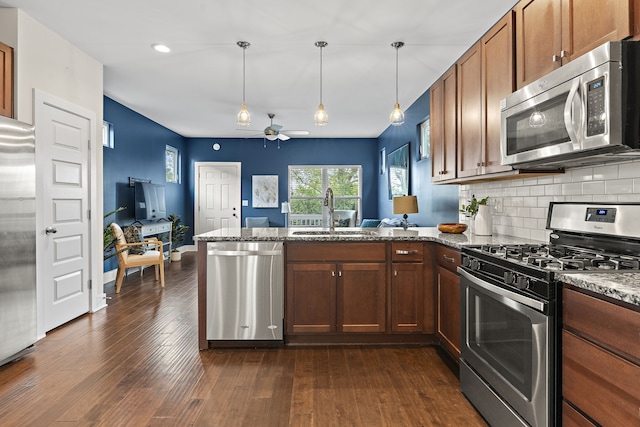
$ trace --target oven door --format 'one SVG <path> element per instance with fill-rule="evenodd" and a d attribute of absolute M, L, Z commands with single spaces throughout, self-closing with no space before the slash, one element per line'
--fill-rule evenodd
<path fill-rule="evenodd" d="M 507 425 L 519 425 L 524 419 L 528 426 L 545 426 L 550 424 L 553 389 L 551 357 L 553 353 L 553 320 L 548 314 L 549 304 L 508 290 L 473 275 L 463 269 L 459 269 L 461 281 L 461 322 L 462 326 L 461 371 L 461 389 L 489 422 L 496 425 L 506 422 L 505 418 L 491 419 L 502 411 L 515 412 L 514 418 L 508 420 Z M 485 399 L 496 400 L 493 404 Z M 487 390 L 482 391 L 482 386 L 487 386 Z M 489 390 L 495 395 L 489 397 Z M 492 408 L 501 404 L 507 406 Z"/>

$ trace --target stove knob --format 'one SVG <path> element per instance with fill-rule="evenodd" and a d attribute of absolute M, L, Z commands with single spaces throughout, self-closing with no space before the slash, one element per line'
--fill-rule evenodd
<path fill-rule="evenodd" d="M 504 274 L 503 276 L 505 284 L 513 284 L 515 281 L 516 277 L 514 273 L 512 272 L 504 272 Z"/>
<path fill-rule="evenodd" d="M 480 264 L 479 260 L 475 259 L 471 259 L 470 262 L 469 268 L 472 270 L 480 270 Z"/>
<path fill-rule="evenodd" d="M 470 266 L 470 262 L 469 258 L 465 257 L 462 257 L 462 264 L 464 267 L 468 267 Z"/>
<path fill-rule="evenodd" d="M 529 278 L 525 277 L 518 277 L 515 284 L 516 284 L 516 287 L 521 290 L 524 290 L 529 288 L 530 282 Z"/>

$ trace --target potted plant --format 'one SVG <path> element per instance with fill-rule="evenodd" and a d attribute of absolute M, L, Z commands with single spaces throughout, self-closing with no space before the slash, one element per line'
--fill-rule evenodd
<path fill-rule="evenodd" d="M 467 204 L 462 204 L 460 211 L 466 216 L 470 218 L 471 233 L 479 235 L 492 235 L 492 218 L 489 212 L 489 207 L 487 204 L 489 197 L 486 197 L 479 200 L 473 194 L 472 197 Z"/>
<path fill-rule="evenodd" d="M 180 217 L 174 214 L 170 214 L 168 218 L 169 221 L 172 222 L 172 228 L 171 241 L 172 245 L 171 260 L 174 261 L 181 261 L 181 253 L 178 249 L 178 245 L 184 240 L 186 232 L 189 230 L 189 227 L 181 223 Z"/>
<path fill-rule="evenodd" d="M 474 219 L 478 212 L 480 205 L 487 205 L 489 197 L 488 196 L 480 200 L 476 199 L 475 195 L 472 196 L 471 200 L 468 200 L 466 205 L 462 204 L 461 208 L 459 211 L 469 218 Z"/>

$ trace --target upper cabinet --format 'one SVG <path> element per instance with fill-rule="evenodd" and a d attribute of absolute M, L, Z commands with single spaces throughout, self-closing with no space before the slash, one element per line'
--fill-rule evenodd
<path fill-rule="evenodd" d="M 13 117 L 13 49 L 10 47 L 0 42 L 0 115 L 8 117 Z"/>
<path fill-rule="evenodd" d="M 620 40 L 633 35 L 634 29 L 632 13 L 634 0 L 523 0 L 515 6 L 516 23 L 517 87 L 521 88 L 598 46 L 606 42 Z"/>
<path fill-rule="evenodd" d="M 458 69 L 457 114 L 458 133 L 457 148 L 457 174 L 458 178 L 477 175 L 480 173 L 482 162 L 482 135 L 483 131 L 481 110 L 482 106 L 482 78 L 481 70 L 482 64 L 480 43 L 476 43 L 473 47 L 466 52 L 457 62 Z"/>
<path fill-rule="evenodd" d="M 432 181 L 436 182 L 454 179 L 456 175 L 457 112 L 457 80 L 456 65 L 454 64 L 432 87 L 430 93 L 431 148 L 432 166 Z"/>

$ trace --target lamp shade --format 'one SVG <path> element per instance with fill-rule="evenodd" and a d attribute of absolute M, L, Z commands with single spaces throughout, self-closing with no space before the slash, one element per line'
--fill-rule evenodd
<path fill-rule="evenodd" d="M 409 214 L 418 213 L 418 204 L 416 196 L 394 196 L 393 199 L 393 214 Z"/>

